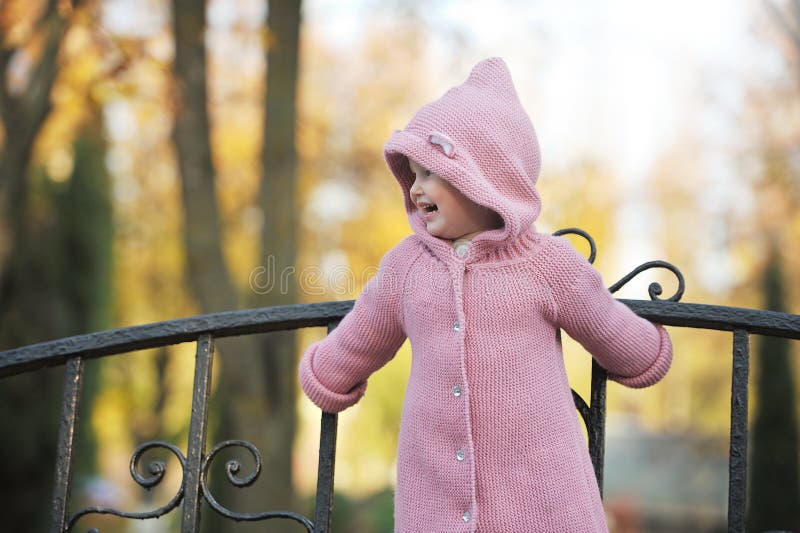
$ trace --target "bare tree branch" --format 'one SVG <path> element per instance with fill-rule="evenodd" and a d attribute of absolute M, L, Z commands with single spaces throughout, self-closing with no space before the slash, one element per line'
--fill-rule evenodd
<path fill-rule="evenodd" d="M 40 21 L 40 25 L 45 34 L 45 40 L 40 59 L 32 73 L 28 85 L 28 89 L 20 97 L 21 108 L 25 114 L 26 129 L 23 133 L 25 144 L 32 145 L 38 132 L 45 120 L 51 109 L 50 94 L 58 73 L 57 65 L 59 48 L 70 21 L 58 13 L 58 0 L 49 0 L 47 10 Z"/>
<path fill-rule="evenodd" d="M 38 31 L 44 31 L 44 43 L 39 60 L 33 71 L 26 91 L 19 95 L 12 95 L 7 88 L 8 68 L 13 57 L 18 50 L 12 47 L 3 50 L 0 54 L 0 116 L 5 130 L 4 144 L 0 150 L 0 231 L 0 278 L 3 273 L 2 267 L 6 254 L 13 249 L 22 223 L 19 211 L 24 203 L 27 179 L 34 142 L 51 109 L 50 94 L 57 75 L 57 60 L 60 44 L 72 18 L 70 14 L 63 16 L 59 13 L 58 0 L 49 0 L 46 9 L 37 23 Z"/>

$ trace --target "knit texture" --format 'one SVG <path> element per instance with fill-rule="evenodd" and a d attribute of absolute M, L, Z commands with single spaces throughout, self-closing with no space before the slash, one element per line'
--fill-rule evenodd
<path fill-rule="evenodd" d="M 467 81 L 421 109 L 404 130 L 394 133 L 385 147 L 386 160 L 402 188 L 411 227 L 416 231 L 383 256 L 377 275 L 364 288 L 353 309 L 330 335 L 309 347 L 300 364 L 300 384 L 310 399 L 324 411 L 338 412 L 357 402 L 364 394 L 368 377 L 392 358 L 407 336 L 413 353 L 399 436 L 395 512 L 395 533 L 607 532 L 605 517 L 589 454 L 575 409 L 563 361 L 560 329 L 579 341 L 618 383 L 641 388 L 659 381 L 669 368 L 673 351 L 666 330 L 639 317 L 610 295 L 596 270 L 563 239 L 537 233 L 533 225 L 541 207 L 535 185 L 539 170 L 539 150 L 532 124 L 520 104 L 504 61 L 494 58 L 477 64 Z M 461 258 L 448 242 L 431 236 L 409 198 L 411 179 L 408 156 L 452 183 L 474 201 L 500 213 L 504 227 L 477 235 Z"/>

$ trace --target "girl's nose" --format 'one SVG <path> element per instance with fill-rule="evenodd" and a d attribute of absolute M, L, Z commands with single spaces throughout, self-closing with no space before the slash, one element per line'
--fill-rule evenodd
<path fill-rule="evenodd" d="M 422 192 L 421 187 L 419 184 L 419 180 L 415 178 L 415 180 L 412 184 L 409 191 L 410 195 L 413 200 L 413 197 L 421 195 Z"/>

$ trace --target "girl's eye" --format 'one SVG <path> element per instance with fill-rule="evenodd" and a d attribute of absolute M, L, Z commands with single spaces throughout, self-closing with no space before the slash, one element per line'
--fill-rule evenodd
<path fill-rule="evenodd" d="M 429 176 L 431 175 L 431 171 L 427 170 L 424 171 L 425 176 Z"/>

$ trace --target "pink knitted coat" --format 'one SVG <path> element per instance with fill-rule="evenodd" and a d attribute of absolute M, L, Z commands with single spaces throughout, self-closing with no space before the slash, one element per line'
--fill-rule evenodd
<path fill-rule="evenodd" d="M 338 412 L 357 402 L 364 394 L 368 377 L 392 358 L 407 336 L 414 354 L 405 396 L 398 447 L 395 533 L 606 532 L 607 527 L 596 481 L 567 380 L 562 353 L 560 328 L 577 340 L 609 371 L 611 379 L 630 387 L 647 387 L 662 378 L 670 366 L 672 351 L 667 331 L 635 315 L 608 292 L 596 270 L 563 239 L 537 233 L 533 226 L 541 207 L 535 186 L 541 161 L 535 131 L 517 96 L 504 61 L 495 57 L 477 64 L 465 82 L 421 109 L 403 131 L 395 131 L 385 146 L 385 159 L 401 186 L 413 234 L 384 255 L 377 275 L 367 284 L 352 310 L 328 337 L 310 347 L 300 363 L 300 384 L 310 399 L 324 411 Z M 471 200 L 499 212 L 505 226 L 477 235 L 463 258 L 455 253 L 450 242 L 431 236 L 408 194 L 413 181 L 408 157 L 452 183 Z"/>

